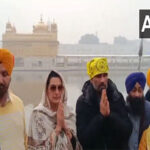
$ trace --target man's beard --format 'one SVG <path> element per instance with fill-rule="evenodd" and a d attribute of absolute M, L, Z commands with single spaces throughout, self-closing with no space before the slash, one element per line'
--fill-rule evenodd
<path fill-rule="evenodd" d="M 7 93 L 8 89 L 8 87 L 3 84 L 0 84 L 0 98 L 1 98 Z"/>
<path fill-rule="evenodd" d="M 127 102 L 129 103 L 132 110 L 133 115 L 138 116 L 142 116 L 144 113 L 144 102 L 145 100 L 143 96 L 141 97 L 133 97 L 129 95 L 128 97 L 127 95 Z"/>
<path fill-rule="evenodd" d="M 102 90 L 107 88 L 107 86 L 103 83 L 101 83 L 101 84 L 97 86 L 93 84 L 94 89 L 98 91 L 100 94 L 102 91 Z"/>

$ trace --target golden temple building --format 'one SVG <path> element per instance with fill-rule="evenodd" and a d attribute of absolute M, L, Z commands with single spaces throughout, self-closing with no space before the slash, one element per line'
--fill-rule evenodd
<path fill-rule="evenodd" d="M 6 25 L 6 30 L 4 34 L 2 36 L 2 47 L 5 48 L 9 49 L 15 56 L 16 57 L 26 57 L 30 56 L 41 57 L 52 57 L 57 55 L 59 42 L 58 43 L 57 36 L 57 27 L 56 23 L 53 22 L 53 23 L 49 25 L 44 23 L 41 16 L 40 22 L 36 25 L 33 26 L 33 33 L 29 34 L 17 33 L 15 27 L 11 25 L 12 24 L 8 21 Z"/>

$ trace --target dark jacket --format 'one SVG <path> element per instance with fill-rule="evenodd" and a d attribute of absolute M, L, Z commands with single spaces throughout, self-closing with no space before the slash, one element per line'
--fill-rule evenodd
<path fill-rule="evenodd" d="M 150 89 L 146 92 L 145 99 L 148 100 L 150 103 Z"/>
<path fill-rule="evenodd" d="M 83 147 L 84 150 L 120 150 L 127 149 L 128 145 L 128 139 L 131 133 L 132 129 L 132 125 L 128 117 L 124 99 L 122 95 L 117 89 L 114 83 L 109 79 L 108 81 L 107 96 L 109 101 L 110 107 L 110 114 L 108 117 L 104 117 L 100 112 L 100 97 L 97 92 L 93 87 L 89 80 L 84 85 L 82 91 L 83 93 L 79 98 L 76 105 L 76 115 L 77 123 L 76 121 L 77 129 L 77 134 L 80 142 Z"/>

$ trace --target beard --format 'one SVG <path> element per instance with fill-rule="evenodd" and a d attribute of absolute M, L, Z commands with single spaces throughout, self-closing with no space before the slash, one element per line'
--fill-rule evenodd
<path fill-rule="evenodd" d="M 93 84 L 93 86 L 96 91 L 98 91 L 98 93 L 101 93 L 103 89 L 106 89 L 108 87 L 103 83 L 99 84 L 101 85 L 97 85 Z"/>
<path fill-rule="evenodd" d="M 128 97 L 127 95 L 127 102 L 129 103 L 132 110 L 133 115 L 137 116 L 141 116 L 144 115 L 144 103 L 145 99 L 144 96 L 140 97 L 133 97 L 129 95 Z"/>
<path fill-rule="evenodd" d="M 1 98 L 7 93 L 8 89 L 8 87 L 3 84 L 0 84 L 0 98 Z"/>

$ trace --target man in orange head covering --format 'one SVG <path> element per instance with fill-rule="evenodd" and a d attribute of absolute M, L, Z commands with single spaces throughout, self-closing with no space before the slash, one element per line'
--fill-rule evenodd
<path fill-rule="evenodd" d="M 149 87 L 148 91 L 146 92 L 145 99 L 149 101 L 150 101 L 150 67 L 147 72 L 147 79 L 146 79 L 148 87 Z"/>
<path fill-rule="evenodd" d="M 11 53 L 6 49 L 0 49 L 0 62 L 3 64 L 7 71 L 9 75 L 11 75 L 14 65 L 14 57 L 12 53 Z"/>
<path fill-rule="evenodd" d="M 14 58 L 13 54 L 11 54 L 8 50 L 4 49 L 0 49 L 0 105 L 3 106 L 4 106 L 6 102 L 6 98 L 5 98 L 8 92 L 9 85 L 11 80 L 11 75 L 14 65 Z"/>
<path fill-rule="evenodd" d="M 25 123 L 24 108 L 22 101 L 15 95 L 9 91 L 9 87 L 11 80 L 11 76 L 14 65 L 14 58 L 13 54 L 6 49 L 0 49 L 0 149 L 5 150 L 11 149 L 20 150 L 24 150 L 26 149 L 25 145 L 26 145 Z"/>

